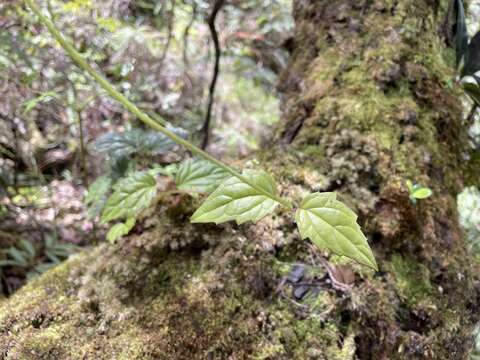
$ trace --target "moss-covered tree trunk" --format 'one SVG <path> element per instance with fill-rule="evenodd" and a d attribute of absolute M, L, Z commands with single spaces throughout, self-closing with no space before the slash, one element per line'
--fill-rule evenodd
<path fill-rule="evenodd" d="M 381 270 L 377 273 L 331 255 L 326 268 L 321 252 L 300 240 L 290 214 L 286 212 L 262 220 L 258 225 L 189 225 L 188 217 L 196 206 L 189 198 L 172 198 L 159 203 L 129 237 L 114 246 L 102 245 L 74 258 L 31 283 L 0 306 L 0 356 L 9 359 L 379 359 L 465 359 L 472 346 L 472 329 L 479 317 L 477 275 L 479 269 L 469 252 L 457 220 L 455 197 L 470 177 L 467 144 L 458 89 L 452 82 L 454 74 L 446 59 L 453 56 L 447 51 L 440 31 L 449 6 L 446 0 L 361 0 L 296 0 L 294 10 L 296 25 L 291 66 L 280 82 L 284 94 L 284 120 L 273 143 L 256 158 L 277 177 L 283 192 L 297 198 L 310 191 L 336 191 L 356 212 L 375 252 Z M 410 201 L 405 183 L 409 179 L 432 188 L 434 196 L 414 204 Z M 303 278 L 295 279 L 302 271 L 291 271 L 291 263 L 307 264 Z"/>

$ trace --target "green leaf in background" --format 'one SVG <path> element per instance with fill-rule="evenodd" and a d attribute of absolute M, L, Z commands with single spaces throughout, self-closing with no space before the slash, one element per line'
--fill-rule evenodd
<path fill-rule="evenodd" d="M 312 193 L 305 198 L 296 212 L 295 218 L 302 239 L 308 238 L 317 246 L 321 249 L 327 249 L 339 255 L 345 256 L 374 269 L 378 270 L 376 262 L 367 240 L 356 221 L 358 216 L 343 203 L 336 199 L 336 193 Z"/>
<path fill-rule="evenodd" d="M 160 155 L 165 153 L 175 146 L 175 142 L 174 142 L 166 136 L 156 131 L 145 131 L 141 129 L 133 129 L 119 133 L 108 133 L 100 137 L 95 143 L 95 149 L 98 151 L 108 153 L 112 158 L 116 158 L 133 154 L 148 155 Z M 184 137 L 186 134 L 185 130 L 169 126 L 169 130 L 180 136 Z"/>
<path fill-rule="evenodd" d="M 125 223 L 118 223 L 111 227 L 106 236 L 107 240 L 111 243 L 114 243 L 115 241 L 123 236 L 128 234 L 135 224 L 135 218 L 128 218 Z"/>
<path fill-rule="evenodd" d="M 21 267 L 28 267 L 29 265 L 29 254 L 27 253 L 23 250 L 19 250 L 15 247 L 11 247 L 6 250 L 3 252 L 12 258 L 15 265 Z M 1 263 L 4 265 L 9 265 L 7 260 Z"/>
<path fill-rule="evenodd" d="M 194 159 L 190 159 L 183 162 L 178 170 L 175 180 L 178 189 L 185 190 L 191 190 L 199 192 L 212 192 L 228 175 L 226 171 L 211 163 L 205 160 Z"/>
<path fill-rule="evenodd" d="M 468 36 L 465 17 L 465 12 L 463 2 L 462 0 L 456 0 L 456 29 L 455 33 L 456 55 L 456 62 L 458 67 L 466 55 L 468 47 Z"/>
<path fill-rule="evenodd" d="M 217 224 L 229 221 L 234 220 L 239 224 L 249 221 L 257 221 L 269 214 L 273 212 L 278 203 L 235 177 L 230 177 L 220 184 L 218 188 L 208 197 L 202 205 L 192 216 L 191 221 L 195 223 L 202 223 L 213 222 Z M 262 171 L 244 170 L 243 175 L 249 180 L 265 191 L 276 196 L 277 192 L 276 185 L 273 179 L 268 173 Z"/>
<path fill-rule="evenodd" d="M 479 82 L 480 78 L 475 75 L 473 76 L 466 76 L 461 79 L 461 85 L 462 83 L 464 89 L 467 94 L 477 105 L 478 106 L 480 106 L 480 87 Z"/>
<path fill-rule="evenodd" d="M 110 176 L 113 182 L 115 182 L 122 178 L 126 176 L 127 173 L 135 169 L 135 161 L 129 156 L 122 156 L 118 157 L 111 157 L 109 160 Z"/>
<path fill-rule="evenodd" d="M 96 179 L 88 188 L 87 196 L 85 198 L 85 204 L 90 205 L 98 201 L 107 193 L 111 186 L 111 179 L 107 176 L 101 176 Z"/>
<path fill-rule="evenodd" d="M 88 206 L 87 214 L 90 219 L 94 218 L 99 215 L 103 208 L 107 199 L 107 194 L 111 187 L 112 181 L 110 177 L 106 176 L 102 176 L 98 178 L 89 186 L 87 194 L 84 201 L 86 206 Z"/>
<path fill-rule="evenodd" d="M 29 100 L 23 103 L 24 109 L 24 114 L 28 113 L 35 108 L 38 104 L 43 103 L 49 102 L 53 99 L 57 99 L 60 97 L 59 96 L 56 92 L 50 91 L 41 94 L 37 97 Z"/>
<path fill-rule="evenodd" d="M 471 40 L 470 40 L 465 58 L 464 66 L 461 73 L 462 76 L 473 75 L 480 71 L 480 32 L 477 32 Z"/>
<path fill-rule="evenodd" d="M 156 171 L 163 176 L 174 177 L 175 177 L 176 172 L 177 173 L 179 166 L 178 164 L 174 163 L 167 165 L 159 168 L 159 170 L 155 170 L 158 168 L 154 168 L 151 170 Z"/>
<path fill-rule="evenodd" d="M 174 141 L 162 134 L 157 131 L 146 131 L 145 136 L 142 140 L 142 149 L 146 154 L 159 155 L 164 153 L 169 150 L 177 144 Z M 188 132 L 185 129 L 167 124 L 165 127 L 180 137 L 185 138 L 188 136 Z"/>
<path fill-rule="evenodd" d="M 143 210 L 149 207 L 157 192 L 156 181 L 154 177 L 147 171 L 145 171 L 132 173 L 126 178 L 118 182 L 114 187 L 115 192 L 111 195 L 106 204 L 101 217 L 101 222 L 103 223 L 120 218 L 136 217 Z"/>
<path fill-rule="evenodd" d="M 21 247 L 27 252 L 30 258 L 34 258 L 36 255 L 36 251 L 34 247 L 31 242 L 24 239 L 21 239 L 20 242 Z"/>

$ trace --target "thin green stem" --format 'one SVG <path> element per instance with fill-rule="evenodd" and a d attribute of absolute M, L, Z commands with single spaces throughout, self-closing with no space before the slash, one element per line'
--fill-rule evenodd
<path fill-rule="evenodd" d="M 250 186 L 263 195 L 268 197 L 278 202 L 291 210 L 293 207 L 290 201 L 270 193 L 266 191 L 235 170 L 213 157 L 209 154 L 174 133 L 158 123 L 145 113 L 140 110 L 137 106 L 128 100 L 125 96 L 115 89 L 113 85 L 90 65 L 86 61 L 78 51 L 68 42 L 50 19 L 43 15 L 42 11 L 33 0 L 25 0 L 25 2 L 38 17 L 40 21 L 48 30 L 54 38 L 61 46 L 78 66 L 89 74 L 109 95 L 120 103 L 135 116 L 147 125 L 172 139 L 173 141 L 189 150 L 194 154 L 203 158 L 211 162 Z"/>

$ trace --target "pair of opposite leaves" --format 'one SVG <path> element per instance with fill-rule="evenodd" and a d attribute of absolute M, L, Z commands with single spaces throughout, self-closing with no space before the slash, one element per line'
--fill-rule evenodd
<path fill-rule="evenodd" d="M 306 196 L 301 203 L 295 214 L 295 219 L 302 239 L 308 238 L 321 249 L 327 249 L 339 255 L 345 256 L 374 269 L 378 269 L 376 262 L 367 240 L 357 223 L 357 215 L 344 204 L 336 199 L 336 194 L 331 192 L 313 193 Z M 279 203 L 235 177 L 230 177 L 221 183 L 207 198 L 201 206 L 191 217 L 191 221 L 195 223 L 202 223 L 213 222 L 217 224 L 233 220 L 240 224 L 249 221 L 257 221 L 274 211 Z M 243 175 L 251 182 L 268 193 L 277 196 L 276 185 L 272 177 L 263 171 L 244 170 Z"/>

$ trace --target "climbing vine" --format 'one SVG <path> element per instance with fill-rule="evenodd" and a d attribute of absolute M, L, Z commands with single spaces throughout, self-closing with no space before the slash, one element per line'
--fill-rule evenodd
<path fill-rule="evenodd" d="M 374 256 L 366 238 L 357 222 L 357 215 L 337 198 L 335 193 L 313 193 L 306 196 L 300 204 L 294 204 L 291 200 L 280 196 L 275 181 L 271 175 L 264 171 L 247 169 L 240 172 L 220 161 L 175 133 L 167 126 L 167 122 L 162 119 L 153 118 L 141 110 L 116 89 L 108 80 L 93 68 L 59 31 L 51 19 L 45 16 L 33 0 L 24 1 L 76 64 L 93 78 L 105 91 L 145 124 L 161 133 L 165 137 L 182 146 L 198 157 L 207 161 L 209 165 L 204 164 L 200 169 L 186 162 L 176 176 L 177 187 L 192 191 L 191 184 L 199 183 L 209 190 L 214 189 L 202 204 L 191 217 L 192 222 L 199 223 L 213 222 L 217 224 L 229 221 L 235 221 L 240 224 L 249 221 L 257 221 L 272 213 L 279 205 L 295 212 L 295 219 L 302 239 L 309 239 L 321 249 L 327 249 L 339 255 L 345 256 L 374 269 L 378 269 Z M 112 240 L 129 232 L 135 223 L 135 217 L 144 209 L 149 206 L 156 193 L 155 173 L 162 170 L 137 172 L 116 184 L 113 193 L 106 202 L 101 217 L 103 223 L 118 219 L 125 219 L 125 223 L 115 225 L 107 236 Z"/>

